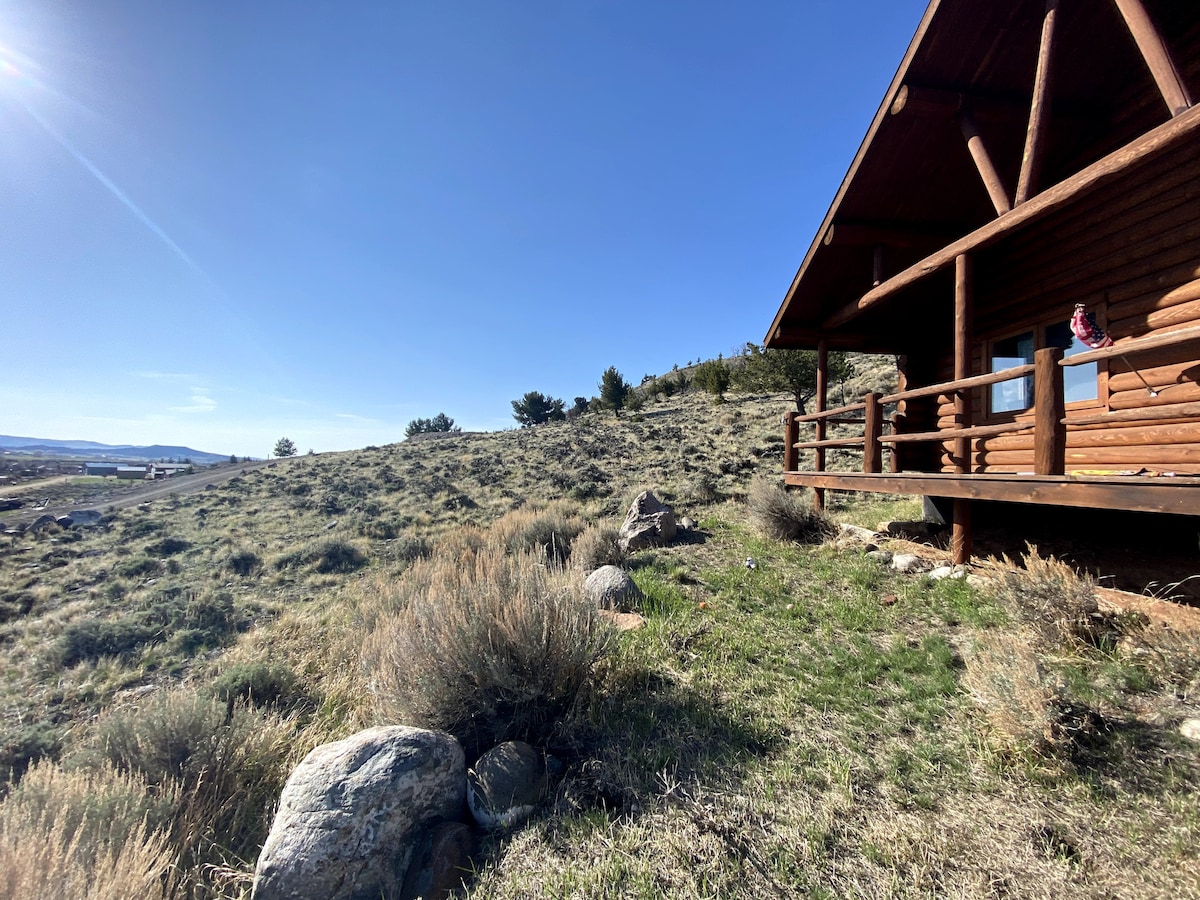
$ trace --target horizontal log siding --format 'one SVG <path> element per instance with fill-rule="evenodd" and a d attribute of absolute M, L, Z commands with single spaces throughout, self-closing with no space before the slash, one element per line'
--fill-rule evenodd
<path fill-rule="evenodd" d="M 1118 341 L 1200 325 L 1200 147 L 1190 146 L 1171 152 L 1133 175 L 1118 191 L 1106 191 L 1094 202 L 1087 200 L 1059 216 L 1053 216 L 985 251 L 977 265 L 975 332 L 978 343 L 972 362 L 972 375 L 986 371 L 985 342 L 1046 322 L 1048 314 L 1068 319 L 1076 301 L 1098 311 L 1107 331 Z M 1200 422 L 1187 421 L 1099 424 L 1072 429 L 1071 416 L 1095 415 L 1100 409 L 1068 410 L 1067 469 L 1143 469 L 1200 473 Z M 1127 410 L 1200 400 L 1200 346 L 1189 345 L 1108 361 L 1108 409 Z M 1033 434 L 1028 432 L 974 440 L 971 445 L 974 472 L 1030 472 L 1034 467 Z M 955 428 L 952 396 L 934 397 L 933 410 L 938 430 Z M 985 390 L 975 390 L 972 399 L 973 423 L 986 425 Z M 940 471 L 953 472 L 952 441 L 939 445 Z M 935 366 L 939 380 L 952 379 L 948 351 Z M 1152 398 L 1134 370 L 1159 392 Z"/>

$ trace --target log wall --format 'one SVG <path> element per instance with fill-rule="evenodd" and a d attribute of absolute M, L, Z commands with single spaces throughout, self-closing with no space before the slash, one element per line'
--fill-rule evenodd
<path fill-rule="evenodd" d="M 1179 148 L 1132 173 L 1116 189 L 1104 191 L 983 251 L 976 264 L 973 375 L 986 372 L 990 341 L 1069 318 L 1077 301 L 1085 303 L 1116 342 L 1200 325 L 1200 146 Z M 1068 407 L 1066 470 L 1175 472 L 1200 475 L 1200 418 L 1164 419 L 1152 412 L 1157 407 L 1200 400 L 1200 341 L 1124 358 L 1118 356 L 1099 364 L 1099 401 Z M 1033 432 L 972 440 L 972 472 L 1032 472 L 1035 465 Z M 1029 413 L 988 416 L 986 388 L 972 391 L 972 422 L 977 425 L 1032 418 Z M 956 427 L 953 396 L 938 396 L 929 405 L 938 430 Z M 1147 418 L 1072 426 L 1071 419 L 1095 418 L 1099 412 L 1147 409 Z M 925 368 L 935 382 L 953 380 L 952 352 L 933 353 Z M 927 462 L 936 470 L 953 471 L 953 444 L 947 440 Z M 1153 397 L 1141 379 L 1158 393 Z"/>

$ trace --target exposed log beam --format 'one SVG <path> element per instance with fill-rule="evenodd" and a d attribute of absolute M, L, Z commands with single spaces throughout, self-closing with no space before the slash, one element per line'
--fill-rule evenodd
<path fill-rule="evenodd" d="M 884 263 L 884 244 L 875 244 L 873 250 L 873 279 L 872 286 L 877 286 L 883 281 Z"/>
<path fill-rule="evenodd" d="M 954 334 L 954 377 L 957 382 L 970 377 L 973 309 L 973 262 L 970 254 L 962 254 L 955 261 Z M 966 564 L 971 554 L 970 501 L 955 498 L 952 511 L 952 553 L 954 565 Z M 968 429 L 972 426 L 970 396 L 967 390 L 960 388 L 954 392 L 955 417 L 959 429 Z M 955 438 L 955 473 L 961 475 L 971 474 L 971 447 L 969 437 Z"/>
<path fill-rule="evenodd" d="M 822 322 L 822 330 L 836 329 L 871 307 L 950 264 L 961 254 L 985 247 L 1013 232 L 1056 211 L 1109 182 L 1145 160 L 1188 141 L 1200 130 L 1200 108 L 1193 107 L 1056 185 L 1036 195 L 1006 216 L 1000 217 L 952 243 L 865 293 L 861 298 L 836 310 Z"/>
<path fill-rule="evenodd" d="M 962 93 L 943 89 L 918 87 L 913 85 L 903 85 L 896 94 L 888 112 L 894 117 L 901 114 L 931 117 L 949 117 L 958 113 L 963 107 L 966 98 Z"/>
<path fill-rule="evenodd" d="M 1114 0 L 1172 116 L 1177 116 L 1193 105 L 1188 91 L 1170 55 L 1168 47 L 1140 0 Z"/>
<path fill-rule="evenodd" d="M 1046 129 L 1048 125 L 1052 82 L 1052 57 L 1058 0 L 1047 0 L 1043 21 L 1038 59 L 1023 157 L 1014 203 L 1019 206 L 1026 201 L 1037 188 L 1044 151 Z"/>
<path fill-rule="evenodd" d="M 793 348 L 797 347 L 815 349 L 822 339 L 828 339 L 827 347 L 831 350 L 851 350 L 870 353 L 895 353 L 900 342 L 896 336 L 872 333 L 834 334 L 827 334 L 819 328 L 778 327 L 769 335 L 766 345 L 773 348 Z"/>
<path fill-rule="evenodd" d="M 953 89 L 905 84 L 897 91 L 889 108 L 889 114 L 893 116 L 901 115 L 948 119 L 953 117 L 968 106 L 976 110 L 983 109 L 1017 115 L 1027 114 L 1030 106 L 1031 95 L 1017 92 L 993 92 L 987 91 L 966 93 Z M 1094 103 L 1061 98 L 1053 103 L 1053 111 L 1056 116 L 1068 119 L 1092 119 L 1101 111 Z"/>
<path fill-rule="evenodd" d="M 821 242 L 827 246 L 869 246 L 880 245 L 903 248 L 919 248 L 942 244 L 960 232 L 948 227 L 943 228 L 925 229 L 914 227 L 899 227 L 882 224 L 858 223 L 839 223 L 831 224 L 826 230 Z"/>
<path fill-rule="evenodd" d="M 984 143 L 976 122 L 971 114 L 964 111 L 959 114 L 958 120 L 969 151 L 998 215 L 1003 215 L 1010 211 L 1012 207 L 1002 180 Z"/>

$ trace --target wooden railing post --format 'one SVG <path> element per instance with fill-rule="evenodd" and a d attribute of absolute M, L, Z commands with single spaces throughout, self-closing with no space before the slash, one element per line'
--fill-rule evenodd
<path fill-rule="evenodd" d="M 1034 392 L 1035 396 L 1035 475 L 1063 475 L 1065 471 L 1066 427 L 1063 422 L 1065 407 L 1062 368 L 1060 364 L 1063 354 L 1062 348 L 1050 347 L 1037 350 L 1035 354 Z"/>
<path fill-rule="evenodd" d="M 882 446 L 880 440 L 882 433 L 882 408 L 880 402 L 881 394 L 877 392 L 871 392 L 866 395 L 865 423 L 864 434 L 865 439 L 863 457 L 863 472 L 869 474 L 877 474 L 882 472 Z"/>
<path fill-rule="evenodd" d="M 794 411 L 790 411 L 785 414 L 784 421 L 785 430 L 784 467 L 784 472 L 793 472 L 798 470 L 798 451 L 795 446 L 798 441 L 799 426 L 796 420 L 798 414 Z"/>
<path fill-rule="evenodd" d="M 828 407 L 828 343 L 823 339 L 818 342 L 817 353 L 815 412 L 825 412 Z M 827 420 L 822 416 L 815 421 L 815 440 L 822 441 L 827 438 Z M 815 470 L 819 472 L 825 471 L 826 456 L 825 447 L 817 447 L 815 453 Z M 825 491 L 821 488 L 814 488 L 814 508 L 819 511 L 825 509 Z"/>

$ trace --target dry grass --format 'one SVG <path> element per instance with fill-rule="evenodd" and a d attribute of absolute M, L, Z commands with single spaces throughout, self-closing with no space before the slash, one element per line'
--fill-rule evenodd
<path fill-rule="evenodd" d="M 558 567 L 548 566 L 542 553 L 526 551 L 511 555 L 491 546 L 473 558 L 438 556 L 415 565 L 394 582 L 376 587 L 383 607 L 394 612 L 378 621 L 363 650 L 383 717 L 390 721 L 439 729 L 459 737 L 470 759 L 494 743 L 508 739 L 538 740 L 570 709 L 591 678 L 593 666 L 609 640 L 609 631 L 582 593 L 579 582 Z"/>
<path fill-rule="evenodd" d="M 153 824 L 164 816 L 162 806 L 170 798 L 154 797 L 144 779 L 105 768 L 92 772 L 68 772 L 51 763 L 32 766 L 19 787 L 0 806 L 0 896 L 14 900 L 77 900 L 83 898 L 113 899 L 171 897 L 173 855 L 164 829 Z"/>
<path fill-rule="evenodd" d="M 586 522 L 580 514 L 577 506 L 564 501 L 548 503 L 533 503 L 507 513 L 492 524 L 489 530 L 490 540 L 504 547 L 509 553 L 518 554 L 530 552 L 542 555 L 561 564 L 570 556 L 574 540 L 586 528 Z"/>
<path fill-rule="evenodd" d="M 1094 580 L 1053 557 L 1042 557 L 1035 546 L 1029 545 L 1021 566 L 1006 558 L 996 567 L 990 590 L 999 602 L 1006 607 L 1015 618 L 1026 622 L 1036 629 L 1045 647 L 1076 646 L 1080 644 L 1097 645 L 1107 630 L 1096 600 Z"/>

